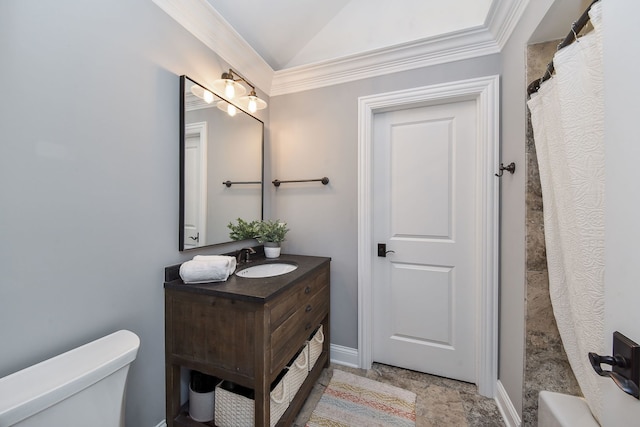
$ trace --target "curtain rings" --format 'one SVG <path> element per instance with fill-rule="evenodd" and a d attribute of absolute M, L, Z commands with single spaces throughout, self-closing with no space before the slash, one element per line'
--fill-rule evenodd
<path fill-rule="evenodd" d="M 575 30 L 576 24 L 576 22 L 574 21 L 571 26 L 571 32 L 573 33 L 574 39 L 577 43 L 578 41 L 579 43 L 578 36 Z"/>

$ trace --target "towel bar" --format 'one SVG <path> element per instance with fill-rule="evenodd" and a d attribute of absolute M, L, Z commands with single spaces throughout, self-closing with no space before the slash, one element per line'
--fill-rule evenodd
<path fill-rule="evenodd" d="M 237 182 L 233 182 L 228 180 L 223 182 L 222 183 L 222 184 L 228 186 L 226 187 L 230 187 L 234 184 L 260 184 L 263 182 L 259 181 L 251 181 Z"/>
<path fill-rule="evenodd" d="M 272 182 L 275 187 L 279 187 L 281 183 L 290 183 L 311 182 L 320 182 L 324 185 L 326 185 L 330 182 L 328 177 L 324 177 L 319 179 L 296 180 L 280 180 L 276 179 L 272 181 Z"/>

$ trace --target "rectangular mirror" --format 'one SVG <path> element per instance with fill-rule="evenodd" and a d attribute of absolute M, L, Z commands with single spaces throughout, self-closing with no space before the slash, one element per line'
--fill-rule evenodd
<path fill-rule="evenodd" d="M 249 221 L 263 219 L 263 122 L 238 108 L 232 117 L 227 111 L 228 103 L 203 86 L 185 76 L 180 76 L 180 202 L 179 247 L 181 251 L 229 242 L 229 230 L 226 225 L 240 217 Z"/>

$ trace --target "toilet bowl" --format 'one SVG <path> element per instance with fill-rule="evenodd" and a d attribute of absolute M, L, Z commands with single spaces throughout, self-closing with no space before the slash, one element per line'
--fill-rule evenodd
<path fill-rule="evenodd" d="M 14 426 L 19 427 L 55 426 L 76 427 L 124 427 L 125 388 L 129 366 L 135 360 L 140 343 L 138 336 L 131 331 L 121 330 L 0 379 L 0 427 Z"/>

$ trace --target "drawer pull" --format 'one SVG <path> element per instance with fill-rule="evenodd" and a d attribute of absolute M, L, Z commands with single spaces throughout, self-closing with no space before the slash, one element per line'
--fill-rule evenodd
<path fill-rule="evenodd" d="M 311 305 L 307 305 L 306 309 L 305 307 L 305 312 L 307 312 L 307 313 L 312 311 L 312 307 Z"/>
<path fill-rule="evenodd" d="M 309 286 L 308 285 L 305 289 L 305 294 L 309 294 L 311 290 L 311 287 Z"/>

